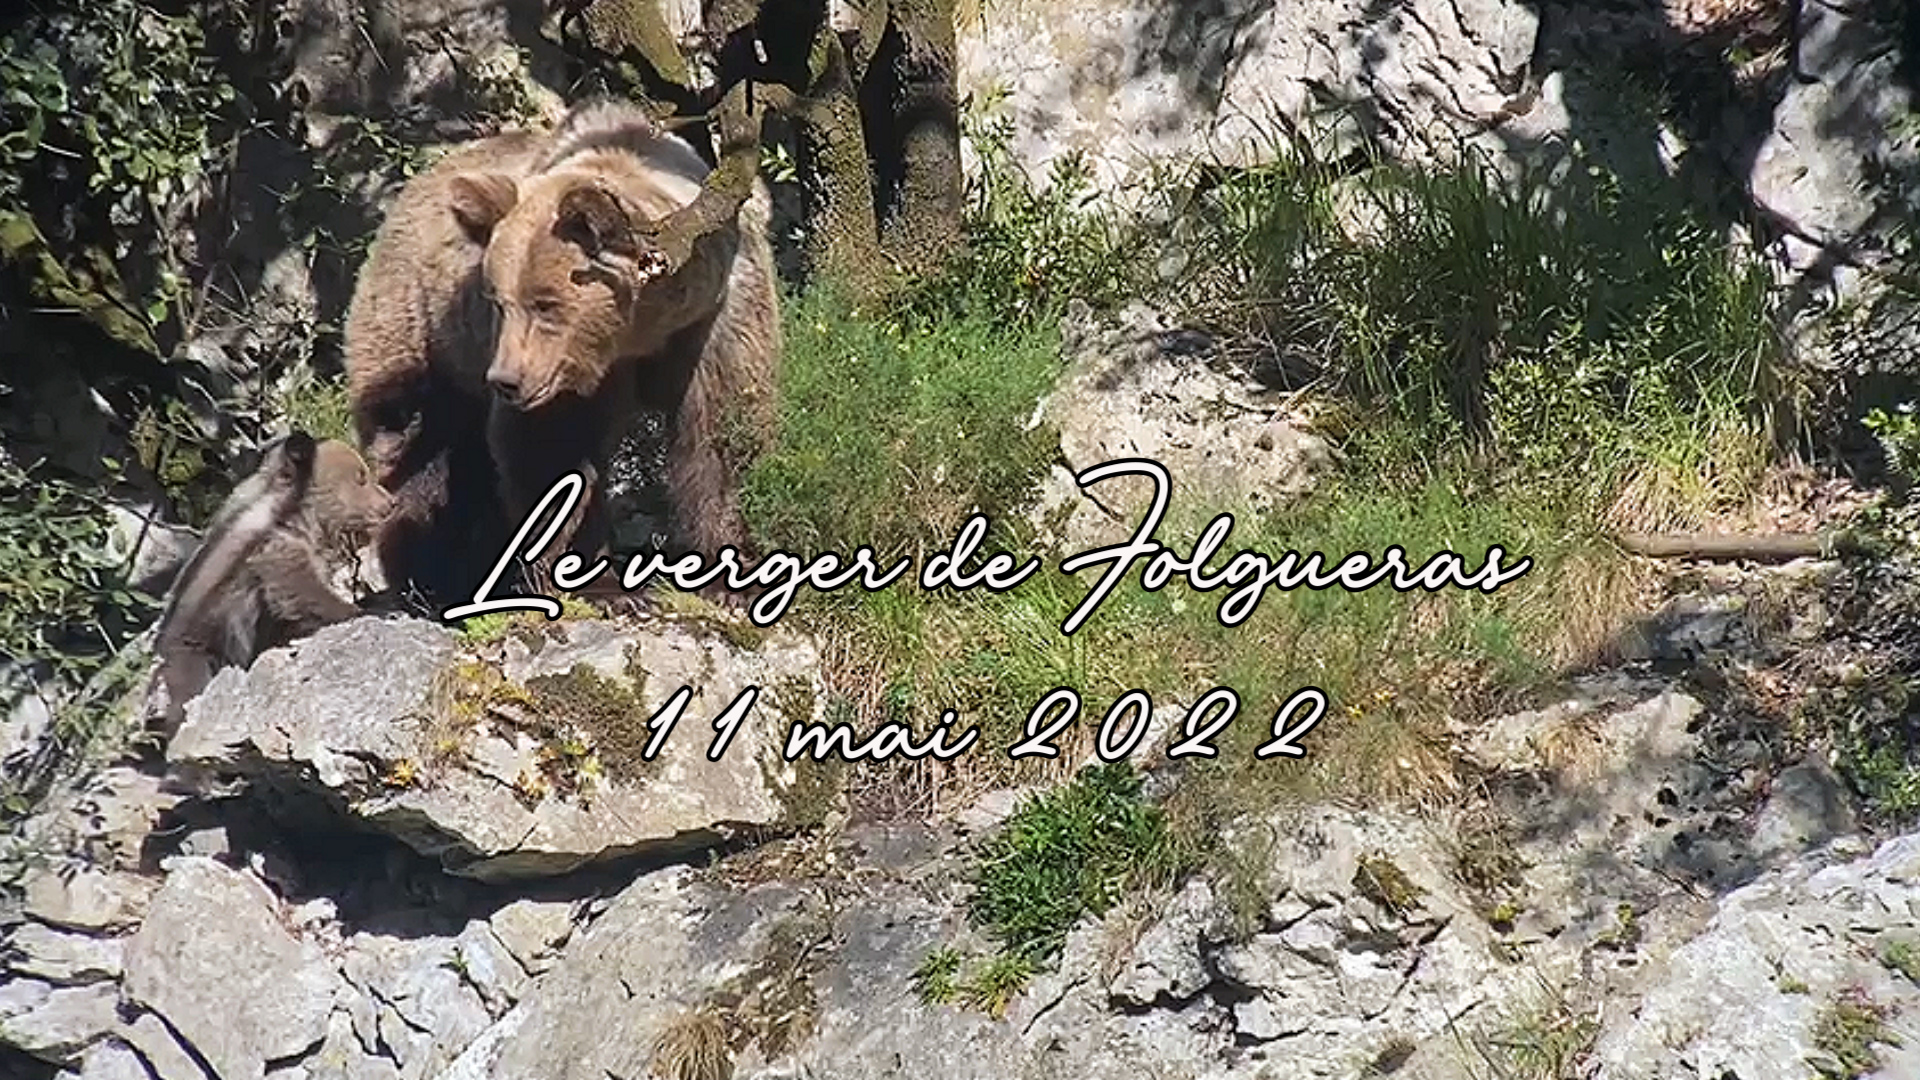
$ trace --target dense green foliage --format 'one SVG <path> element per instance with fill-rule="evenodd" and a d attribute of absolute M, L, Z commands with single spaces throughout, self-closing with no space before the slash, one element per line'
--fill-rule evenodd
<path fill-rule="evenodd" d="M 170 15 L 137 0 L 104 0 L 27 18 L 8 36 L 0 56 L 0 255 L 23 265 L 40 299 L 77 309 L 116 340 L 150 353 L 166 356 L 184 332 L 188 313 L 188 255 L 175 247 L 178 232 L 206 193 L 227 150 L 236 100 L 235 88 L 216 70 L 197 17 Z"/>
<path fill-rule="evenodd" d="M 1161 810 L 1140 798 L 1141 778 L 1129 764 L 1087 767 L 1074 781 L 1025 802 L 984 846 L 972 908 L 975 919 L 993 931 L 1008 952 L 1035 960 L 1051 959 L 1072 927 L 1082 916 L 1103 914 L 1128 886 L 1166 877 L 1178 869 L 1174 845 Z"/>

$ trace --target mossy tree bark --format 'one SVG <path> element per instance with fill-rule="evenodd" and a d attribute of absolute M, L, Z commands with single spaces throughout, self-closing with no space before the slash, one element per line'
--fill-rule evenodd
<path fill-rule="evenodd" d="M 866 77 L 868 131 L 885 131 L 881 145 L 874 147 L 877 210 L 885 248 L 897 263 L 911 270 L 924 271 L 951 254 L 959 242 L 963 194 L 959 147 L 954 0 L 891 0 L 888 25 Z"/>
<path fill-rule="evenodd" d="M 718 122 L 721 149 L 708 193 L 663 228 L 657 238 L 672 267 L 690 251 L 701 229 L 717 226 L 750 193 L 765 105 L 789 118 L 801 137 L 800 171 L 813 197 L 808 211 L 806 256 L 813 271 L 837 281 L 861 299 L 882 297 L 899 278 L 898 270 L 925 271 L 953 250 L 959 239 L 963 192 L 960 171 L 955 56 L 954 0 L 867 0 L 856 26 L 834 27 L 826 0 L 709 0 L 703 23 L 718 63 L 718 83 L 699 97 L 699 107 Z M 590 0 L 584 11 L 597 50 L 638 57 L 668 98 L 678 99 L 691 88 L 688 64 L 671 37 L 657 0 Z"/>
<path fill-rule="evenodd" d="M 805 148 L 803 165 L 815 198 L 807 226 L 807 257 L 814 270 L 850 290 L 855 301 L 868 301 L 883 295 L 891 281 L 891 269 L 881 248 L 870 171 L 870 152 L 862 125 L 851 60 L 841 40 L 830 27 L 823 27 L 816 41 L 817 76 L 812 83 L 805 108 L 793 114 Z"/>

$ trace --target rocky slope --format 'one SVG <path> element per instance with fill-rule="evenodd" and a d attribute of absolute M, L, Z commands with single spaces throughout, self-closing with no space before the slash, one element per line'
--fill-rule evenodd
<path fill-rule="evenodd" d="M 1534 709 L 1455 728 L 1449 749 L 1484 792 L 1445 811 L 1303 808 L 1230 823 L 1220 865 L 1077 926 L 1058 962 L 1005 1003 L 1005 1015 L 926 993 L 924 965 L 939 949 L 981 941 L 968 916 L 976 851 L 1022 797 L 1006 790 L 938 821 L 850 820 L 834 767 L 783 760 L 787 731 L 822 719 L 819 657 L 805 637 L 699 614 L 509 623 L 466 634 L 411 618 L 364 616 L 214 679 L 160 762 L 115 764 L 65 789 L 9 839 L 4 864 L 17 872 L 0 915 L 0 1069 L 25 1077 L 234 1078 L 940 1077 L 1405 1077 L 1463 1080 L 1492 1076 L 1791 1078 L 1920 1070 L 1920 1043 L 1900 1037 L 1920 1001 L 1920 836 L 1869 835 L 1826 756 L 1804 755 L 1766 693 L 1806 694 L 1782 679 L 1850 685 L 1906 638 L 1901 562 L 1871 581 L 1838 564 L 1806 561 L 1771 570 L 1693 574 L 1613 648 L 1621 662 Z M 1312 482 L 1316 445 L 1263 390 L 1196 357 L 1205 348 L 1138 311 L 1118 328 L 1070 327 L 1079 359 L 1043 409 L 1068 419 L 1062 446 L 1075 466 L 1133 447 L 1256 478 L 1264 495 Z M 1047 516 L 1084 538 L 1110 537 L 1127 523 L 1068 501 Z M 655 755 L 649 746 L 682 686 L 694 691 Z M 760 688 L 736 724 L 716 723 L 750 686 Z M 1225 429 L 1205 401 L 1240 403 Z M 1178 785 L 1178 771 L 1155 767 L 1153 791 Z"/>
<path fill-rule="evenodd" d="M 421 621 L 369 618 L 338 627 L 215 681 L 162 763 L 115 764 L 66 787 L 4 842 L 9 879 L 0 921 L 0 1076 L 117 1078 L 672 1077 L 1176 1078 L 1589 1076 L 1760 1080 L 1855 1072 L 1919 1076 L 1920 836 L 1869 834 L 1826 757 L 1786 752 L 1788 726 L 1765 699 L 1770 678 L 1852 685 L 1849 629 L 1877 625 L 1843 603 L 1842 570 L 1814 563 L 1709 580 L 1677 596 L 1620 648 L 1621 669 L 1568 686 L 1565 700 L 1457 731 L 1452 748 L 1485 785 L 1485 819 L 1326 807 L 1234 823 L 1235 873 L 1209 872 L 1076 928 L 1060 962 L 994 1016 L 922 997 L 917 972 L 934 949 L 967 939 L 972 849 L 1015 805 L 1006 791 L 947 821 L 849 822 L 826 771 L 780 759 L 787 725 L 820 716 L 819 661 L 809 641 L 693 619 L 566 623 L 476 640 Z M 1352 131 L 1400 152 L 1441 154 L 1456 135 L 1514 163 L 1566 136 L 1603 149 L 1613 165 L 1679 175 L 1710 161 L 1775 218 L 1785 267 L 1854 275 L 1880 225 L 1855 190 L 1906 99 L 1880 9 L 1869 3 L 1800 4 L 1791 36 L 1767 22 L 1783 4 L 1247 3 L 1196 5 L 1053 0 L 995 7 L 986 28 L 962 35 L 966 86 L 978 99 L 1004 84 L 1018 152 L 1035 170 L 1070 148 L 1093 152 L 1101 180 L 1117 187 L 1137 162 L 1251 134 L 1242 114 L 1360 102 L 1373 126 Z M 1306 489 L 1329 458 L 1278 397 L 1205 361 L 1206 346 L 1135 311 L 1119 330 L 1070 326 L 1076 364 L 1040 413 L 1061 426 L 1064 465 L 1046 494 L 1047 522 L 1076 548 L 1132 519 L 1139 493 L 1100 511 L 1075 495 L 1067 471 L 1141 452 L 1256 504 Z M 543 73 L 528 6 L 400 0 L 362 34 L 356 6 L 312 0 L 294 11 L 313 30 L 295 65 L 316 140 L 382 93 L 412 109 L 452 92 L 442 47 Z M 1703 131 L 1645 124 L 1597 89 L 1596 72 L 1636 53 L 1678 65 L 1715 41 L 1753 60 L 1706 63 L 1735 122 Z M 272 311 L 323 308 L 296 252 L 265 252 L 253 329 L 273 331 Z M 657 757 L 645 723 L 685 684 L 698 690 Z M 712 721 L 750 685 L 761 691 L 716 762 Z M 185 546 L 173 535 L 144 549 L 142 573 L 159 580 Z M 65 424 L 69 456 L 126 456 Z M 1903 623 L 1875 645 L 1913 651 Z"/>
<path fill-rule="evenodd" d="M 396 794 L 361 791 L 408 746 L 370 747 L 357 724 L 323 732 L 290 712 L 282 687 L 299 678 L 307 714 L 428 706 L 423 649 L 446 645 L 441 629 L 369 618 L 334 629 L 215 687 L 188 722 L 200 728 L 173 757 L 242 786 L 226 798 L 172 794 L 149 772 L 110 768 L 33 820 L 19 839 L 32 855 L 21 904 L 8 918 L 0 1032 L 21 1075 L 108 1077 L 519 1077 L 558 1080 L 612 1076 L 1091 1077 L 1479 1076 L 1520 1038 L 1594 1037 L 1591 1076 L 1793 1078 L 1845 1051 L 1825 1032 L 1836 1003 L 1859 1000 L 1897 1020 L 1920 1004 L 1908 951 L 1920 940 L 1920 835 L 1872 845 L 1852 830 L 1845 793 L 1817 760 L 1786 771 L 1759 795 L 1715 781 L 1707 741 L 1726 729 L 1697 699 L 1652 679 L 1590 680 L 1557 706 L 1507 718 L 1461 746 L 1501 782 L 1550 786 L 1513 835 L 1510 901 L 1462 884 L 1470 822 L 1324 808 L 1238 823 L 1230 846 L 1244 855 L 1241 878 L 1198 877 L 1076 929 L 1059 964 L 1014 999 L 1004 1018 L 920 997 L 915 972 L 933 950 L 965 937 L 970 844 L 1003 817 L 1013 800 L 1000 796 L 950 822 L 846 824 L 779 837 L 790 821 L 689 784 L 685 804 L 644 812 L 637 797 L 546 794 L 536 802 L 458 798 L 474 784 L 507 788 L 483 757 L 428 767 Z M 713 1017 L 732 1063 L 713 1073 L 674 1072 L 671 1038 L 691 1017 Z M 579 625 L 545 646 L 563 655 L 659 640 L 661 627 Z M 762 841 L 722 858 L 673 862 L 669 842 L 749 823 Z M 724 676 L 753 665 L 719 637 L 671 629 Z M 1920 1069 L 1920 1046 L 1881 1045 L 1885 1077 Z M 1572 730 L 1597 740 L 1557 769 L 1538 757 Z M 484 836 L 514 836 L 513 858 L 471 859 Z M 350 658 L 376 646 L 397 675 L 373 678 Z M 759 716 L 741 730 L 765 736 L 785 725 Z M 573 832 L 543 823 L 573 812 Z M 650 680 L 649 707 L 669 692 Z"/>

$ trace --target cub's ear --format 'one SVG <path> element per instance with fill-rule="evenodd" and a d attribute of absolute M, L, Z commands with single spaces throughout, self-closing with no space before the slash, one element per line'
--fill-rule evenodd
<path fill-rule="evenodd" d="M 465 172 L 452 177 L 449 183 L 450 208 L 456 220 L 476 243 L 485 244 L 496 224 L 511 211 L 518 201 L 517 183 L 512 177 L 490 172 Z"/>
<path fill-rule="evenodd" d="M 312 435 L 301 429 L 292 429 L 282 442 L 282 449 L 290 462 L 297 468 L 303 470 L 309 466 L 315 458 L 317 443 Z"/>
<path fill-rule="evenodd" d="M 586 182 L 567 190 L 559 201 L 552 232 L 556 238 L 579 246 L 590 261 L 607 265 L 632 264 L 639 256 L 639 243 L 635 235 L 633 222 L 617 195 L 608 186 L 595 182 Z"/>
<path fill-rule="evenodd" d="M 297 488 L 304 488 L 313 473 L 317 450 L 317 443 L 313 436 L 301 429 L 293 429 L 276 444 L 268 448 L 264 461 L 272 462 L 274 472 L 283 482 Z"/>

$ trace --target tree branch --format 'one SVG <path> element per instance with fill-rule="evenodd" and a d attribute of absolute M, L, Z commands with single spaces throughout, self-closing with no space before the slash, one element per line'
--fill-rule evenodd
<path fill-rule="evenodd" d="M 729 89 L 721 99 L 717 108 L 719 146 L 716 164 L 694 201 L 644 230 L 665 264 L 657 273 L 674 273 L 688 264 L 699 242 L 735 221 L 742 205 L 751 196 L 759 165 L 760 121 L 751 114 L 748 97 L 751 84 L 742 80 Z"/>
<path fill-rule="evenodd" d="M 1749 560 L 1760 562 L 1783 562 L 1799 558 L 1871 555 L 1871 550 L 1854 535 L 1844 530 L 1826 533 L 1804 533 L 1752 535 L 1666 534 L 1622 534 L 1617 537 L 1618 544 L 1629 553 L 1652 558 L 1692 558 L 1718 561 Z"/>

